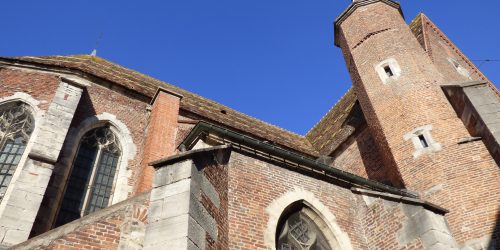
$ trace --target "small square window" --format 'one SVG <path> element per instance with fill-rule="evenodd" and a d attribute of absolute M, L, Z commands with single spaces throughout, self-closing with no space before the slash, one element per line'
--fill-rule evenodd
<path fill-rule="evenodd" d="M 388 66 L 384 66 L 384 70 L 387 76 L 390 77 L 394 76 L 394 75 L 390 67 L 391 66 L 386 65 Z"/>
<path fill-rule="evenodd" d="M 384 84 L 389 84 L 387 83 L 395 82 L 401 75 L 401 69 L 397 62 L 394 58 L 390 58 L 385 60 L 374 66 L 377 73 Z"/>
<path fill-rule="evenodd" d="M 413 153 L 415 159 L 424 154 L 440 151 L 442 149 L 441 145 L 433 140 L 431 133 L 432 129 L 432 125 L 426 125 L 419 127 L 404 135 L 404 140 L 411 140 L 415 150 Z"/>

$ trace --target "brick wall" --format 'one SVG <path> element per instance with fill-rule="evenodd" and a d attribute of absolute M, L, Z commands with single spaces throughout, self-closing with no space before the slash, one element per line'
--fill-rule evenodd
<path fill-rule="evenodd" d="M 59 85 L 60 80 L 57 76 L 50 74 L 46 74 L 28 70 L 4 68 L 0 68 L 0 98 L 10 96 L 17 92 L 27 93 L 40 102 L 39 108 L 43 110 L 47 110 L 48 106 L 52 100 Z"/>
<path fill-rule="evenodd" d="M 120 242 L 128 242 L 128 249 L 142 249 L 142 244 L 143 236 L 133 240 L 133 234 L 122 231 L 128 229 L 128 227 L 124 227 L 126 222 L 133 220 L 138 224 L 142 224 L 142 228 L 136 227 L 136 231 L 135 235 L 139 235 L 144 232 L 147 221 L 147 216 L 148 200 L 149 194 L 144 194 L 96 212 L 91 215 L 85 217 L 38 236 L 11 248 L 12 249 L 85 249 L 118 249 Z"/>
<path fill-rule="evenodd" d="M 105 112 L 116 116 L 116 119 L 124 123 L 129 130 L 137 151 L 134 159 L 129 160 L 128 167 L 131 171 L 131 176 L 140 176 L 140 162 L 143 151 L 143 147 L 146 127 L 149 115 L 147 108 L 146 98 L 137 95 L 105 82 L 95 81 L 84 90 L 83 94 L 70 126 L 70 130 L 76 130 L 85 119 Z M 69 153 L 63 150 L 60 155 L 58 162 L 62 162 L 62 159 L 66 159 L 63 164 L 56 164 L 40 209 L 32 231 L 31 236 L 35 236 L 52 228 L 54 220 L 64 192 L 66 181 L 70 174 L 71 169 L 71 165 L 74 155 L 65 155 Z M 67 147 L 70 144 L 77 144 L 80 142 L 74 142 L 75 138 L 67 137 L 63 147 Z M 139 178 L 130 178 L 128 185 L 131 187 L 135 186 Z M 41 85 L 36 87 L 44 89 Z M 131 192 L 129 196 L 135 195 Z"/>
<path fill-rule="evenodd" d="M 390 184 L 390 176 L 388 176 L 388 170 L 385 168 L 379 153 L 378 148 L 370 133 L 370 132 L 366 125 L 359 128 L 357 133 L 353 135 L 347 140 L 336 150 L 332 156 L 334 159 L 332 166 L 363 177 L 381 182 L 383 183 Z"/>
<path fill-rule="evenodd" d="M 228 249 L 228 216 L 227 218 L 228 210 L 228 169 L 226 165 L 219 165 L 213 162 L 209 165 L 204 167 L 203 172 L 207 179 L 213 186 L 218 195 L 220 200 L 220 204 L 214 204 L 202 190 L 202 198 L 201 203 L 207 210 L 217 223 L 218 233 L 218 238 L 213 240 L 207 232 L 206 236 L 207 240 L 206 245 L 206 250 L 224 249 Z"/>
<path fill-rule="evenodd" d="M 354 249 L 366 249 L 360 230 L 360 222 L 355 215 L 357 210 L 351 191 L 347 190 L 326 182 L 300 174 L 266 162 L 233 152 L 229 164 L 228 195 L 229 245 L 229 249 L 267 249 L 264 239 L 264 234 L 269 218 L 266 208 L 275 200 L 288 192 L 297 188 L 306 190 L 314 194 L 336 217 L 336 221 L 341 229 L 347 233 Z"/>
<path fill-rule="evenodd" d="M 139 166 L 144 151 L 145 135 L 146 128 L 149 120 L 149 111 L 147 110 L 149 99 L 108 83 L 95 81 L 98 84 L 93 84 L 85 90 L 71 126 L 75 129 L 85 119 L 96 114 L 109 113 L 116 116 L 116 118 L 125 124 L 131 133 L 132 139 L 137 148 L 136 158 L 129 162 L 129 167 L 132 171 L 132 176 L 138 176 L 141 170 Z M 139 179 L 133 177 L 128 184 L 134 186 Z"/>
<path fill-rule="evenodd" d="M 499 200 L 500 194 L 492 194 L 489 190 L 500 188 L 498 167 L 482 142 L 459 144 L 460 139 L 471 137 L 446 98 L 440 86 L 446 80 L 422 48 L 402 18 L 398 10 L 382 2 L 378 2 L 359 8 L 341 24 L 340 44 L 350 71 L 354 86 L 371 132 L 384 160 L 384 165 L 399 173 L 405 187 L 452 211 L 447 216 L 454 235 L 460 243 L 492 234 L 495 226 L 498 207 L 485 200 Z M 415 148 L 411 141 L 405 141 L 404 136 L 416 128 L 425 125 L 433 125 L 432 135 L 435 141 L 441 144 L 442 150 L 414 157 Z M 395 58 L 400 65 L 402 74 L 399 78 L 384 84 L 375 70 L 375 65 L 390 57 Z M 381 30 L 386 30 L 381 33 L 376 33 Z"/>
<path fill-rule="evenodd" d="M 402 224 L 406 217 L 400 207 L 396 206 L 388 206 L 384 205 L 384 201 L 379 199 L 369 206 L 360 209 L 360 216 L 363 220 L 364 232 L 366 234 L 368 249 L 424 249 L 424 248 L 420 239 L 415 239 L 403 248 L 398 244 L 397 235 L 398 230 L 402 227 Z M 394 233 L 387 233 L 392 232 Z"/>
<path fill-rule="evenodd" d="M 448 39 L 444 33 L 427 17 L 421 14 L 421 19 L 425 40 L 426 49 L 434 64 L 439 70 L 444 77 L 446 82 L 457 82 L 475 80 L 488 81 L 490 86 L 498 95 L 498 91 L 490 81 L 486 77 L 455 45 L 452 41 Z M 465 67 L 470 74 L 470 78 L 467 78 L 460 74 L 450 62 L 448 58 L 454 58 L 461 66 Z"/>
<path fill-rule="evenodd" d="M 146 140 L 144 146 L 144 153 L 141 164 L 141 171 L 140 180 L 137 184 L 137 192 L 143 192 L 151 189 L 152 182 L 154 175 L 154 169 L 147 164 L 152 161 L 157 160 L 170 155 L 174 153 L 175 149 L 175 140 L 180 101 L 180 96 L 160 90 L 153 102 L 151 114 L 148 125 Z"/>

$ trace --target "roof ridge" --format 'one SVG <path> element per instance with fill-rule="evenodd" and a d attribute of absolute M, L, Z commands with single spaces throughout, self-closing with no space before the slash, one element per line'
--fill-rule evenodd
<path fill-rule="evenodd" d="M 262 120 L 254 117 L 242 112 L 220 103 L 216 101 L 193 92 L 164 81 L 150 76 L 129 68 L 123 66 L 112 62 L 100 57 L 96 56 L 94 57 L 98 58 L 103 61 L 117 66 L 121 68 L 132 72 L 128 72 L 125 74 L 135 78 L 138 78 L 132 74 L 137 74 L 141 76 L 167 85 L 170 87 L 174 88 L 183 92 L 187 92 L 192 95 L 203 99 L 213 104 L 215 104 L 231 110 L 249 118 L 256 121 L 272 126 L 283 131 L 294 135 L 300 137 L 305 138 L 305 135 L 301 135 L 292 131 L 288 130 L 276 125 Z M 132 80 L 126 79 L 128 82 Z M 306 141 L 311 143 L 308 140 Z M 110 69 L 109 67 L 106 68 Z M 94 62 L 96 61 L 91 61 Z M 100 62 L 95 62 L 98 63 Z"/>
<path fill-rule="evenodd" d="M 14 59 L 20 59 L 47 60 L 53 62 L 60 62 L 60 61 L 82 65 L 92 68 L 100 67 L 104 67 L 107 69 L 100 72 L 109 77 L 114 77 L 130 83 L 139 82 L 146 80 L 155 82 L 164 85 L 168 88 L 172 88 L 187 95 L 191 95 L 192 97 L 201 99 L 214 106 L 218 106 L 225 109 L 233 112 L 240 116 L 240 117 L 232 117 L 239 120 L 243 117 L 250 120 L 273 128 L 282 133 L 284 133 L 302 140 L 307 146 L 311 146 L 313 148 L 311 143 L 305 136 L 288 130 L 281 127 L 246 114 L 240 111 L 236 110 L 218 102 L 172 84 L 142 73 L 138 71 L 118 64 L 98 56 L 84 55 L 72 55 L 62 56 L 58 55 L 54 56 L 32 56 L 10 57 Z M 126 77 L 120 77 L 113 73 L 118 72 L 117 70 L 111 67 L 116 67 L 123 70 L 119 72 Z M 78 62 L 73 61 L 68 59 L 78 60 Z M 95 75 L 97 73 L 90 73 Z"/>

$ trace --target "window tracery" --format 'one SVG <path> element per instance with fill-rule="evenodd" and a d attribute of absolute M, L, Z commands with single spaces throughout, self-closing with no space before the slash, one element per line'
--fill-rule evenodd
<path fill-rule="evenodd" d="M 0 108 L 0 201 L 4 195 L 23 154 L 27 144 L 34 129 L 34 119 L 28 105 L 22 102 L 14 102 L 1 105 Z"/>
<path fill-rule="evenodd" d="M 64 224 L 79 218 L 92 212 L 99 210 L 108 206 L 111 198 L 114 185 L 116 172 L 121 153 L 120 145 L 117 137 L 109 127 L 99 127 L 88 132 L 82 137 L 78 151 L 74 161 L 71 174 L 69 179 L 56 223 L 56 226 Z"/>
<path fill-rule="evenodd" d="M 304 207 L 284 218 L 281 227 L 278 228 L 277 243 L 277 250 L 332 250 L 325 236 L 318 226 L 310 216 L 311 214 L 310 209 Z"/>

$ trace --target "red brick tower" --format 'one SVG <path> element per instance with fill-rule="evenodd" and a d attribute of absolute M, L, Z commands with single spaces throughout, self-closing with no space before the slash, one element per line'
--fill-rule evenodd
<path fill-rule="evenodd" d="M 458 143 L 471 136 L 443 93 L 441 86 L 445 80 L 421 46 L 403 18 L 399 4 L 389 0 L 359 0 L 353 2 L 335 22 L 335 44 L 342 49 L 352 80 L 357 95 L 371 132 L 378 145 L 385 163 L 391 170 L 386 174 L 394 185 L 418 192 L 422 197 L 437 203 L 450 210 L 448 220 L 457 240 L 462 243 L 467 240 L 490 236 L 494 230 L 497 212 L 498 193 L 490 190 L 499 190 L 498 183 L 499 174 L 498 167 L 481 141 Z"/>

